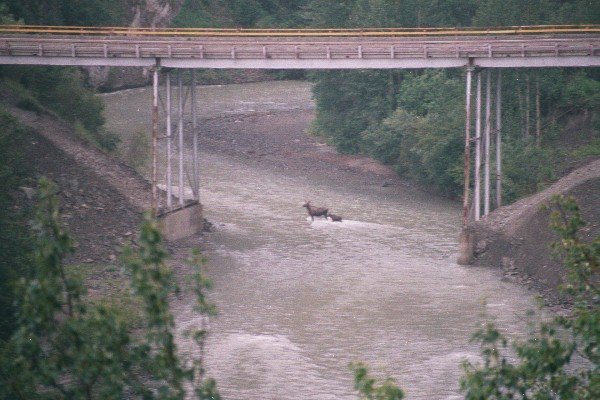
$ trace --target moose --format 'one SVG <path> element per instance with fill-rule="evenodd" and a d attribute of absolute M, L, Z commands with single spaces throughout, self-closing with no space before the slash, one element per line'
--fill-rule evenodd
<path fill-rule="evenodd" d="M 331 213 L 328 213 L 328 218 L 330 218 L 332 222 L 342 222 L 342 217 Z"/>
<path fill-rule="evenodd" d="M 310 204 L 310 201 L 306 201 L 304 205 L 303 205 L 307 210 L 310 216 L 313 221 L 315 216 L 323 216 L 327 219 L 328 213 L 328 209 L 323 207 L 315 207 Z"/>
<path fill-rule="evenodd" d="M 303 206 L 306 208 L 310 216 L 313 221 L 315 216 L 322 216 L 329 219 L 333 222 L 342 222 L 342 217 L 331 213 L 330 214 L 328 208 L 320 207 L 315 207 L 310 204 L 310 201 L 306 201 Z"/>

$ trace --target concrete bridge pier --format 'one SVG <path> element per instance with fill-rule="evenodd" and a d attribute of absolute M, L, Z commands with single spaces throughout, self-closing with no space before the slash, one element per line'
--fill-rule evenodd
<path fill-rule="evenodd" d="M 168 240 L 176 240 L 199 233 L 203 227 L 202 207 L 199 197 L 199 168 L 196 99 L 196 84 L 195 71 L 191 69 L 191 83 L 185 91 L 181 69 L 177 69 L 177 142 L 175 147 L 173 133 L 172 70 L 164 70 L 165 80 L 166 102 L 161 101 L 159 89 L 159 74 L 162 70 L 158 61 L 153 70 L 152 131 L 152 214 L 157 218 L 164 237 Z M 193 145 L 192 166 L 189 166 L 185 156 L 185 108 L 188 97 L 191 97 L 189 109 L 192 117 L 192 141 Z M 159 194 L 159 166 L 158 161 L 159 141 L 166 141 L 165 170 L 165 183 Z M 165 121 L 165 135 L 158 136 L 160 116 L 159 103 L 161 103 Z M 177 150 L 177 188 L 174 187 L 173 154 L 174 146 Z M 187 187 L 191 188 L 191 195 L 186 194 Z M 176 188 L 177 195 L 173 194 Z M 187 183 L 183 176 L 187 177 Z M 174 206 L 174 196 L 176 201 Z"/>

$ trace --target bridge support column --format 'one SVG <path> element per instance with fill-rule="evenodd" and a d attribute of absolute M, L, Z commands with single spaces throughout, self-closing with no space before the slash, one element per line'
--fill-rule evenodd
<path fill-rule="evenodd" d="M 199 167 L 198 144 L 197 119 L 196 85 L 196 76 L 195 69 L 191 69 L 191 105 L 192 123 L 193 145 L 193 191 L 194 197 L 198 202 L 200 201 L 199 190 Z"/>
<path fill-rule="evenodd" d="M 502 204 L 502 173 L 501 140 L 501 126 L 502 128 L 501 119 L 501 71 L 502 70 L 498 69 L 496 85 L 496 155 L 496 204 L 499 208 Z"/>
<path fill-rule="evenodd" d="M 481 211 L 481 150 L 482 146 L 481 135 L 481 91 L 482 87 L 481 76 L 481 72 L 478 71 L 476 75 L 477 76 L 476 91 L 476 101 L 475 136 L 474 140 L 475 150 L 474 183 L 473 205 L 474 207 L 474 218 L 476 222 L 480 219 Z"/>
<path fill-rule="evenodd" d="M 459 240 L 459 253 L 457 263 L 463 265 L 467 265 L 472 263 L 473 255 L 473 245 L 474 239 L 472 233 L 468 231 L 469 208 L 470 178 L 470 145 L 471 139 L 470 135 L 471 127 L 471 100 L 472 76 L 474 68 L 470 59 L 468 68 L 467 66 L 466 83 L 466 109 L 465 132 L 464 170 L 464 182 L 463 205 L 463 228 Z"/>
<path fill-rule="evenodd" d="M 472 79 L 472 75 L 474 68 L 471 63 L 467 68 L 466 83 L 466 110 L 465 133 L 464 167 L 464 181 L 463 204 L 463 228 L 466 228 L 468 223 L 470 183 L 470 144 L 471 140 L 470 136 L 471 124 L 471 99 Z"/>
<path fill-rule="evenodd" d="M 172 101 L 171 72 L 167 70 L 166 77 L 166 139 L 167 143 L 166 147 L 167 169 L 166 174 L 167 196 L 167 206 L 168 210 L 172 210 L 173 207 L 172 202 L 172 131 Z"/>
<path fill-rule="evenodd" d="M 179 204 L 181 208 L 185 205 L 184 192 L 185 183 L 184 180 L 184 118 L 183 114 L 184 112 L 184 99 L 185 95 L 183 86 L 181 70 L 177 69 L 178 89 L 178 158 L 179 162 L 178 169 L 179 176 L 178 182 L 179 196 Z"/>
<path fill-rule="evenodd" d="M 486 102 L 485 119 L 484 142 L 484 212 L 484 216 L 488 215 L 490 211 L 490 161 L 491 129 L 491 70 L 487 68 L 486 75 Z"/>
<path fill-rule="evenodd" d="M 157 177 L 157 155 L 158 133 L 158 74 L 159 66 L 157 65 L 152 69 L 153 77 L 153 92 L 152 115 L 152 173 L 151 171 L 152 188 L 151 211 L 152 215 L 156 217 L 158 209 Z"/>

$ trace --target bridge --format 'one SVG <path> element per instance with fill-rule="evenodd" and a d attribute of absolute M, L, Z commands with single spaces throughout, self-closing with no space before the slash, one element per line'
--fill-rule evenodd
<path fill-rule="evenodd" d="M 159 137 L 159 71 L 166 71 L 166 133 L 162 139 L 167 139 L 167 211 L 173 211 L 172 190 L 171 150 L 173 138 L 171 123 L 171 70 L 176 69 L 180 96 L 177 115 L 179 168 L 179 207 L 184 210 L 183 116 L 185 100 L 181 69 L 191 69 L 192 82 L 190 86 L 193 142 L 193 169 L 192 190 L 199 205 L 199 178 L 197 122 L 195 106 L 195 68 L 284 69 L 389 69 L 464 68 L 466 72 L 466 104 L 463 211 L 463 228 L 467 226 L 470 212 L 476 221 L 489 213 L 490 205 L 491 154 L 494 149 L 497 206 L 502 203 L 501 110 L 501 68 L 580 67 L 600 67 L 600 25 L 574 25 L 474 28 L 302 29 L 178 29 L 111 27 L 76 27 L 5 25 L 0 27 L 0 64 L 25 65 L 98 66 L 145 67 L 153 70 L 153 127 L 152 210 L 157 212 L 157 167 L 156 150 Z M 470 207 L 471 147 L 475 147 L 473 212 Z M 472 92 L 473 73 L 476 79 L 474 125 L 472 119 Z M 485 70 L 485 115 L 482 119 L 482 74 Z M 495 87 L 495 115 L 492 129 L 492 86 Z M 498 69 L 494 86 L 491 80 L 491 69 Z M 467 246 L 468 238 L 462 236 L 461 245 Z M 470 253 L 465 247 L 461 253 Z"/>
<path fill-rule="evenodd" d="M 432 29 L 328 29 L 322 30 L 192 29 L 104 28 L 22 26 L 0 26 L 0 64 L 152 67 L 158 65 L 169 68 L 226 68 L 293 69 L 436 68 L 458 68 L 470 65 L 485 68 L 551 67 L 600 66 L 600 25 L 496 28 Z"/>

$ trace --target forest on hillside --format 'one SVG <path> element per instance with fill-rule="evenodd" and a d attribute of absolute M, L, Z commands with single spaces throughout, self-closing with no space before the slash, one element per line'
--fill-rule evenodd
<path fill-rule="evenodd" d="M 337 2 L 318 0 L 220 0 L 214 1 L 166 0 L 158 1 L 122 0 L 35 1 L 3 0 L 0 4 L 3 19 L 33 24 L 76 25 L 167 25 L 179 27 L 378 27 L 504 26 L 515 25 L 600 23 L 600 7 L 594 7 L 594 0 L 532 0 L 528 1 L 470 0 L 348 0 Z M 323 136 L 341 152 L 368 154 L 394 167 L 400 175 L 452 197 L 460 196 L 463 179 L 462 161 L 464 121 L 464 70 L 360 70 L 278 74 L 315 81 L 314 96 L 317 107 L 313 133 Z M 600 154 L 600 71 L 596 68 L 507 70 L 502 77 L 505 185 L 504 204 L 539 190 L 573 167 L 576 161 Z M 16 80 L 40 95 L 43 102 L 60 90 L 57 75 L 68 81 L 86 81 L 79 73 L 36 68 L 17 70 L 4 66 L 0 75 L 16 75 Z M 100 106 L 88 100 L 85 107 L 76 107 L 81 116 L 66 113 L 81 123 L 97 141 L 110 147 L 112 139 L 100 134 L 102 120 L 94 116 Z"/>

